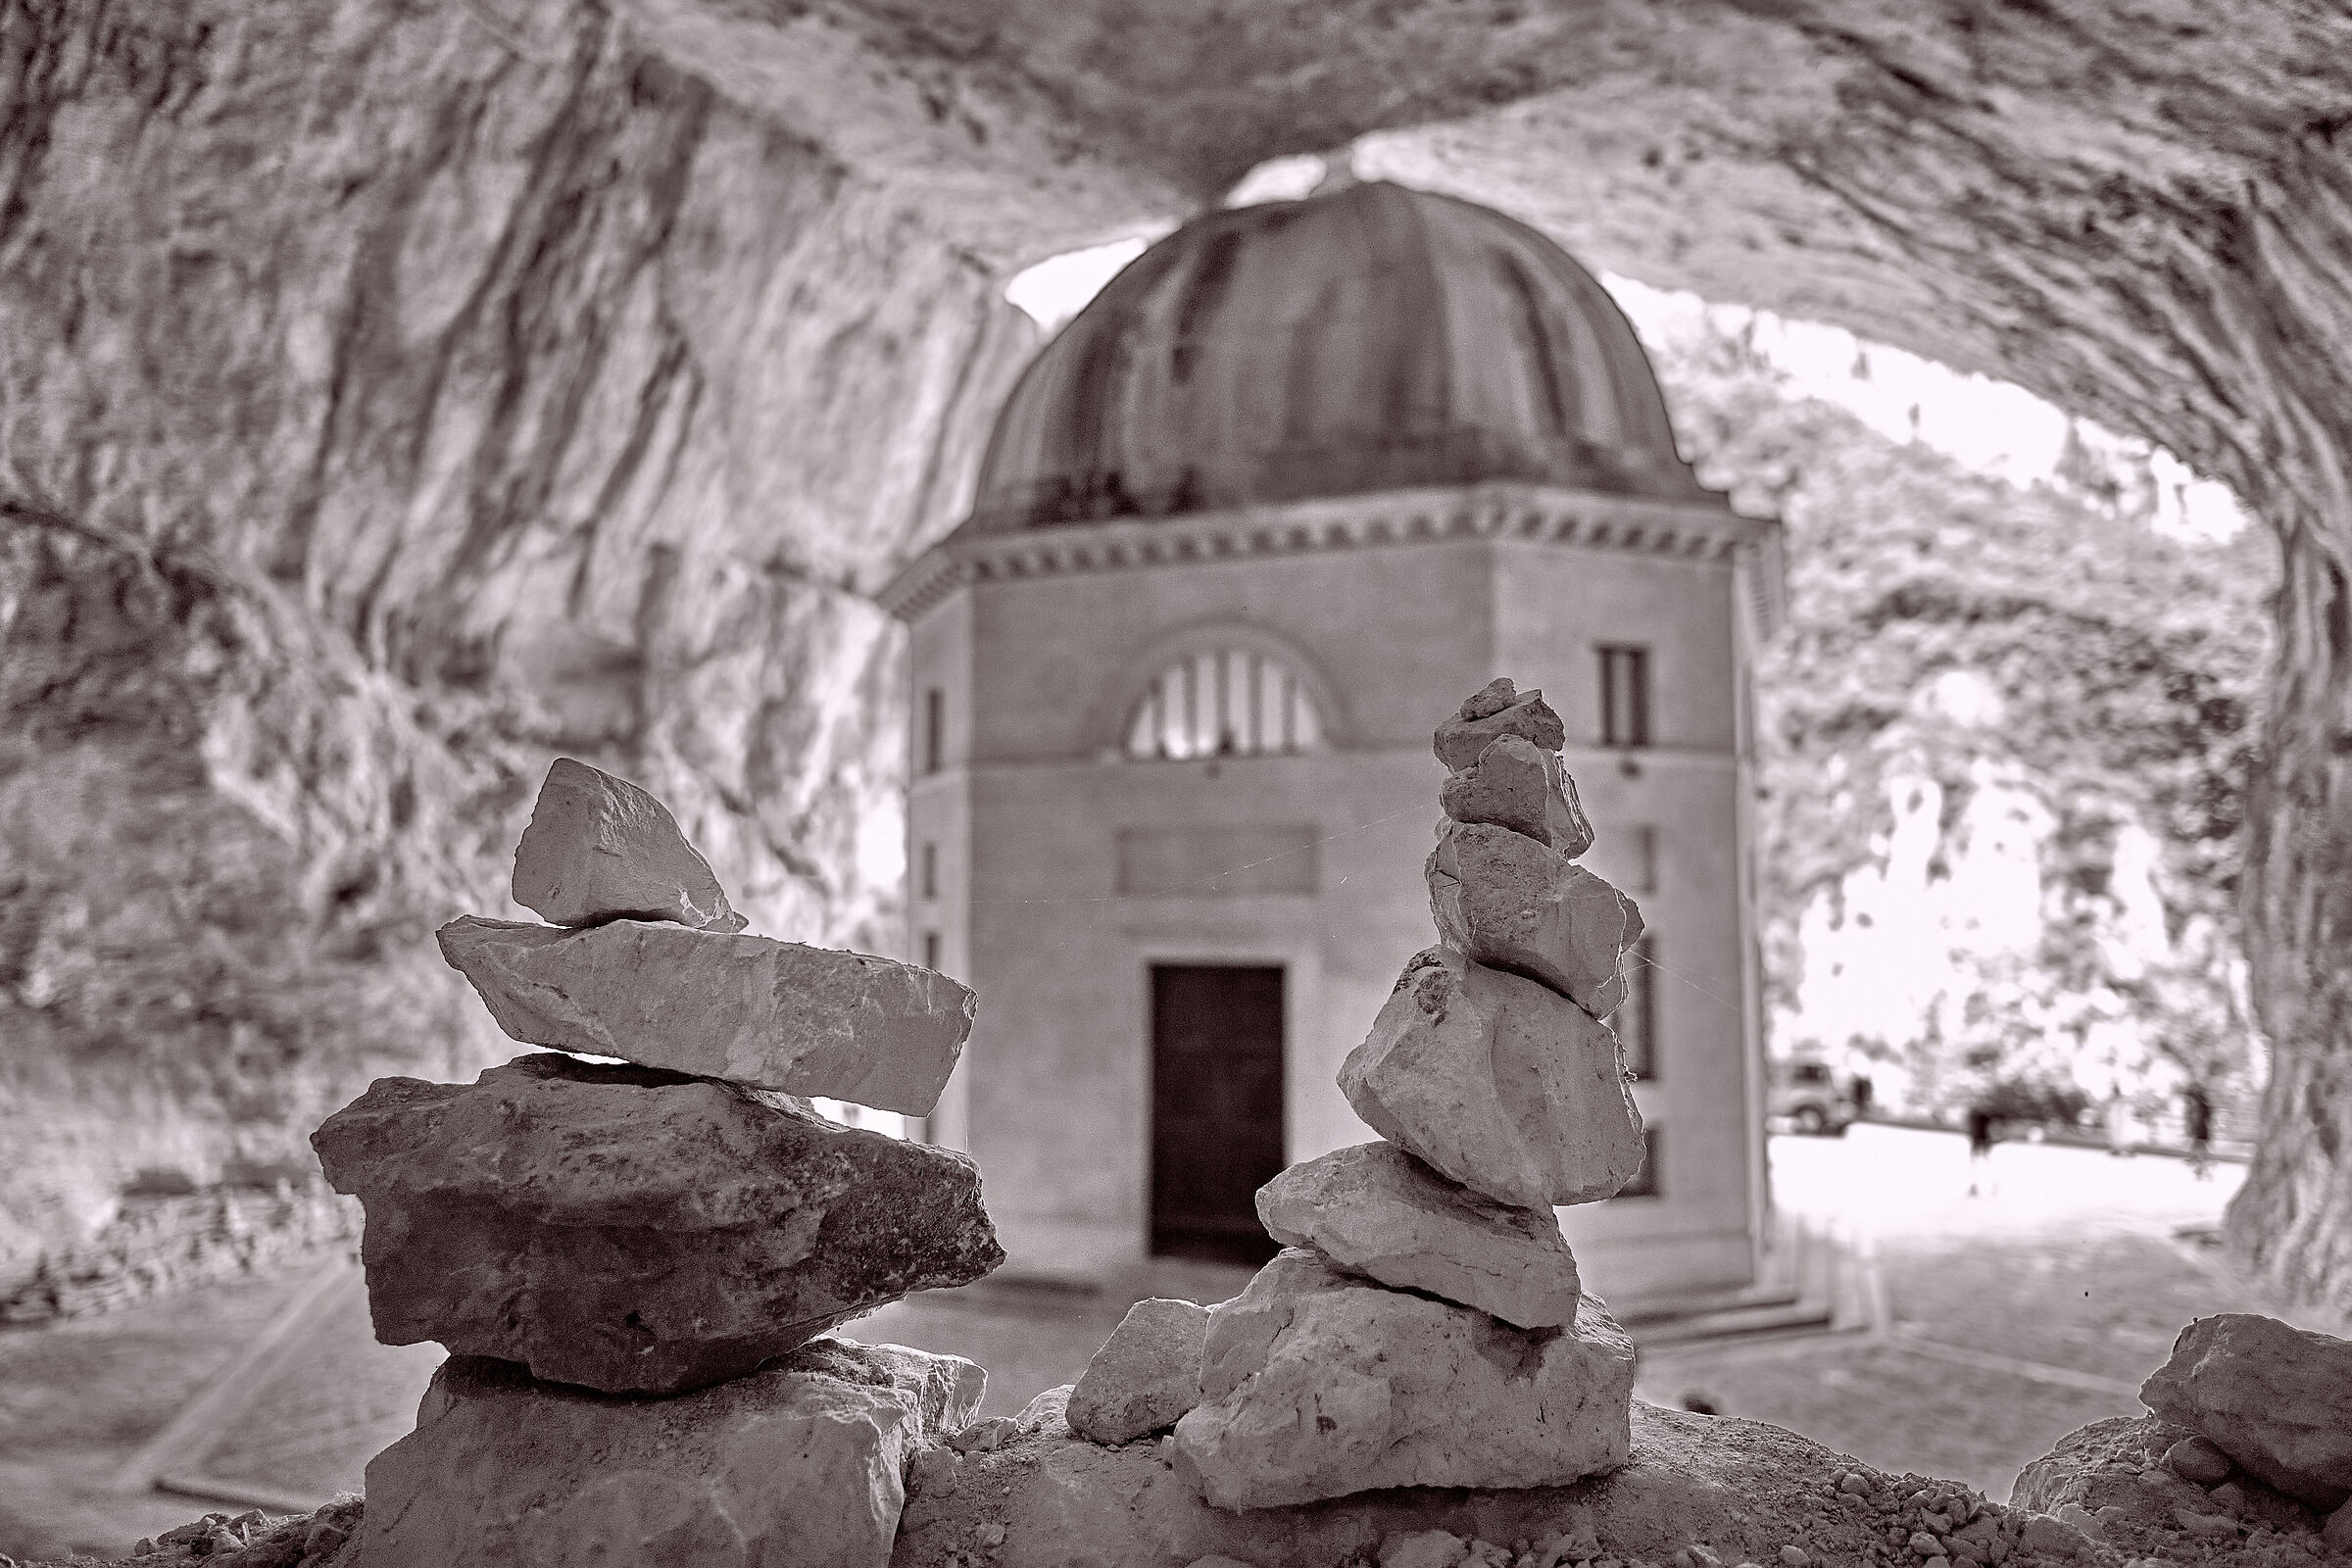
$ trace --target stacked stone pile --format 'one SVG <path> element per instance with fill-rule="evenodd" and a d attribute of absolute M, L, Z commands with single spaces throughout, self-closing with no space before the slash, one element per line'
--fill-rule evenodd
<path fill-rule="evenodd" d="M 1258 1192 L 1259 1217 L 1285 1249 L 1239 1296 L 1191 1324 L 1167 1302 L 1141 1302 L 1071 1394 L 1072 1430 L 1102 1442 L 1122 1442 L 1174 1419 L 1173 1455 L 1215 1506 L 1261 1509 L 1393 1487 L 1527 1488 L 1561 1485 L 1623 1465 L 1629 1453 L 1634 1349 L 1601 1301 L 1584 1291 L 1552 1207 L 1608 1198 L 1640 1170 L 1644 1148 L 1618 1043 L 1603 1019 L 1624 1000 L 1623 956 L 1642 927 L 1632 900 L 1574 862 L 1593 837 L 1559 757 L 1563 726 L 1540 695 L 1499 679 L 1474 696 L 1436 731 L 1446 819 L 1426 870 L 1441 945 L 1415 956 L 1339 1081 L 1350 1103 L 1383 1138 L 1294 1166 Z"/>
<path fill-rule="evenodd" d="M 973 996 L 945 976 L 885 959 L 747 936 L 707 863 L 650 794 L 573 760 L 552 767 L 516 856 L 514 895 L 553 925 L 462 917 L 440 931 L 441 948 L 514 1039 L 620 1060 L 539 1053 L 485 1071 L 468 1087 L 387 1077 L 321 1126 L 312 1140 L 331 1184 L 364 1203 L 363 1254 L 376 1338 L 391 1345 L 437 1341 L 452 1351 L 421 1405 L 416 1431 L 370 1462 L 362 1560 L 371 1564 L 544 1561 L 878 1564 L 888 1560 L 908 1452 L 976 1410 L 983 1375 L 963 1360 L 818 1336 L 909 1291 L 969 1283 L 1003 1262 L 972 1162 L 961 1154 L 831 1122 L 802 1097 L 821 1095 L 916 1115 L 933 1106 L 970 1029 Z"/>

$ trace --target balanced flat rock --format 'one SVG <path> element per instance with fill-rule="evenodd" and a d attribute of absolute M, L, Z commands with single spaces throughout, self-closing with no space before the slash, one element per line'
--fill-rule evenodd
<path fill-rule="evenodd" d="M 1610 884 L 1537 840 L 1494 824 L 1447 821 L 1425 867 L 1435 920 L 1445 940 L 1478 961 L 1532 976 L 1576 1002 L 1595 1018 L 1604 1018 L 1624 1002 L 1623 956 L 1644 928 L 1636 903 Z"/>
<path fill-rule="evenodd" d="M 1170 1426 L 1200 1400 L 1200 1368 L 1209 1309 L 1190 1300 L 1152 1298 L 1135 1303 L 1089 1364 L 1069 1395 L 1065 1417 L 1072 1431 L 1100 1444 L 1121 1444 Z"/>
<path fill-rule="evenodd" d="M 1561 759 L 1515 734 L 1494 739 L 1469 768 L 1449 775 L 1441 787 L 1441 806 L 1446 816 L 1457 822 L 1493 824 L 1528 836 L 1572 859 L 1590 850 L 1595 836 Z"/>
<path fill-rule="evenodd" d="M 2140 1401 L 2159 1416 L 2202 1435 L 2246 1471 L 2278 1490 L 2327 1513 L 2352 1499 L 2352 1343 L 2257 1314 L 2227 1313 L 2193 1319 L 2180 1332 L 2170 1358 L 2141 1385 Z"/>
<path fill-rule="evenodd" d="M 743 930 L 747 919 L 732 908 L 708 861 L 686 839 L 666 807 L 638 786 L 569 758 L 559 758 L 551 765 L 516 852 L 511 891 L 516 902 L 559 926 L 587 926 L 617 918 L 674 921 L 690 927 L 732 933 Z"/>
<path fill-rule="evenodd" d="M 978 1167 L 963 1154 L 831 1123 L 789 1098 L 658 1070 L 535 1054 L 482 1073 L 471 1087 L 385 1077 L 321 1126 L 311 1140 L 335 1190 L 360 1197 L 366 1211 L 362 1248 L 375 1336 L 387 1346 L 435 1341 L 457 1352 L 523 1362 L 537 1378 L 615 1393 L 667 1394 L 739 1376 L 848 1319 L 920 1289 L 967 1284 L 1004 1261 L 981 1199 Z"/>
<path fill-rule="evenodd" d="M 1497 680 L 1465 702 L 1458 712 L 1438 724 L 1433 741 L 1434 752 L 1450 772 L 1471 767 L 1494 740 L 1506 734 L 1520 736 L 1544 752 L 1558 752 L 1565 740 L 1564 725 L 1555 711 L 1544 702 L 1540 689 L 1518 694 L 1507 680 Z"/>
<path fill-rule="evenodd" d="M 1501 1203 L 1529 1209 L 1595 1200 L 1612 1196 L 1639 1171 L 1645 1152 L 1641 1119 L 1625 1082 L 1622 1053 L 1610 1030 L 1567 999 L 1536 981 L 1472 962 L 1443 946 L 1414 956 L 1365 1039 L 1342 1064 L 1338 1082 L 1351 1106 L 1376 1132 L 1450 1179 Z"/>
<path fill-rule="evenodd" d="M 618 920 L 582 930 L 463 916 L 437 932 L 444 958 L 467 977 L 502 1029 L 517 1041 L 670 1069 L 793 1095 L 826 1097 L 907 1114 L 929 1114 L 956 1061 L 973 1020 L 976 1000 L 968 989 L 932 970 L 870 956 L 639 920 Z"/>
<path fill-rule="evenodd" d="M 421 1402 L 416 1429 L 368 1462 L 356 1563 L 362 1568 L 511 1568 L 524 1564 L 675 1565 L 679 1568 L 882 1568 L 890 1561 L 905 1499 L 903 1477 L 911 1452 L 967 1425 L 983 1396 L 984 1373 L 964 1358 L 825 1338 L 734 1382 L 662 1400 L 627 1399 L 534 1381 L 509 1363 L 460 1355 L 442 1365 Z"/>
<path fill-rule="evenodd" d="M 1398 1288 L 1423 1291 L 1531 1330 L 1573 1323 L 1582 1290 L 1575 1262 L 1552 1209 L 1503 1205 L 1441 1176 L 1403 1151 L 1386 1142 L 1345 1148 L 1290 1167 L 1257 1191 L 1256 1211 L 1270 1236 L 1289 1247 L 1310 1248 L 1336 1268 Z"/>
<path fill-rule="evenodd" d="M 1526 1488 L 1558 1486 L 1623 1465 L 1629 1456 L 1634 1348 L 1595 1298 L 1584 1296 L 1572 1326 L 1526 1333 L 1470 1308 L 1385 1288 L 1334 1271 L 1309 1251 L 1287 1249 L 1210 1316 L 1202 1368 L 1203 1402 L 1176 1424 L 1176 1461 L 1213 1506 L 1230 1510 L 1284 1506 L 1393 1487 Z"/>

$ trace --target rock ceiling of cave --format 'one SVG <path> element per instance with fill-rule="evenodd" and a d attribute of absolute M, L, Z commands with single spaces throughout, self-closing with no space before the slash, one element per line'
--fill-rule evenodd
<path fill-rule="evenodd" d="M 2352 20 L 2330 7 L 2240 0 L 2223 12 L 2195 0 L 617 0 L 646 42 L 743 104 L 906 192 L 1001 270 L 1199 209 L 1264 158 L 1356 145 L 1358 171 L 1479 199 L 1539 223 L 1595 269 L 1821 320 L 2030 386 L 2063 405 L 2167 440 L 2206 467 L 2227 470 L 2239 438 L 2226 395 L 2170 390 L 2210 381 L 2211 343 L 2173 324 L 2166 291 L 2199 288 L 2195 259 L 2229 251 L 2230 229 L 2259 230 L 2262 193 L 2318 161 L 2340 177 L 2339 129 L 2352 122 Z"/>

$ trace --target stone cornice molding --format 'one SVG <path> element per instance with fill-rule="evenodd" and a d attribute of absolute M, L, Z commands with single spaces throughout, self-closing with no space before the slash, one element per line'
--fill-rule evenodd
<path fill-rule="evenodd" d="M 1511 539 L 1729 564 L 1741 550 L 1761 546 L 1779 524 L 1741 516 L 1725 502 L 1674 502 L 1500 482 L 1468 487 L 1432 487 L 1162 517 L 1035 526 L 999 534 L 956 530 L 895 575 L 876 596 L 882 607 L 904 621 L 914 621 L 957 588 L 967 583 L 1477 538 Z"/>

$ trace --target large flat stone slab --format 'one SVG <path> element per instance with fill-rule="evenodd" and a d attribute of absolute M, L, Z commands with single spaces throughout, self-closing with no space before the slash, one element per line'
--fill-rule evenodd
<path fill-rule="evenodd" d="M 511 886 L 514 901 L 560 926 L 587 926 L 617 918 L 669 921 L 726 933 L 742 931 L 747 919 L 732 908 L 708 861 L 685 838 L 671 813 L 657 798 L 636 785 L 567 757 L 552 763 L 517 850 Z"/>
<path fill-rule="evenodd" d="M 318 1128 L 312 1141 L 332 1185 L 360 1197 L 367 1213 L 362 1249 L 376 1338 L 389 1346 L 434 1341 L 457 1352 L 523 1362 L 537 1378 L 616 1393 L 664 1394 L 735 1378 L 849 1318 L 917 1290 L 969 1283 L 1004 1261 L 981 1200 L 978 1168 L 963 1154 L 831 1123 L 786 1098 L 647 1068 L 537 1054 L 484 1072 L 471 1087 L 385 1077 Z"/>
<path fill-rule="evenodd" d="M 517 1041 L 711 1077 L 793 1095 L 825 1097 L 917 1116 L 931 1112 L 967 1038 L 977 1005 L 971 991 L 936 971 L 865 955 L 624 918 L 583 930 L 463 916 L 437 932 L 444 958 L 468 979 L 502 1029 Z"/>
<path fill-rule="evenodd" d="M 1537 981 L 1472 962 L 1443 946 L 1425 951 L 1409 961 L 1367 1038 L 1343 1062 L 1338 1082 L 1351 1106 L 1375 1131 L 1451 1180 L 1502 1203 L 1530 1209 L 1608 1198 L 1640 1171 L 1644 1150 L 1641 1119 L 1624 1079 L 1623 1054 L 1612 1032 L 1574 1003 Z"/>
<path fill-rule="evenodd" d="M 1390 1143 L 1356 1145 L 1291 1166 L 1257 1192 L 1255 1208 L 1269 1235 L 1290 1247 L 1310 1248 L 1335 1267 L 1394 1287 L 1422 1291 L 1485 1312 L 1523 1329 L 1553 1327 L 1574 1322 L 1582 1290 L 1573 1256 L 1550 1207 L 1527 1208 L 1502 1204 L 1450 1181 Z"/>
<path fill-rule="evenodd" d="M 416 1430 L 370 1461 L 356 1561 L 360 1568 L 490 1568 L 599 1564 L 705 1568 L 881 1568 L 890 1561 L 905 1499 L 904 1476 L 910 1453 L 967 1425 L 983 1397 L 984 1373 L 964 1358 L 824 1338 L 755 1373 L 714 1388 L 661 1400 L 626 1399 L 534 1382 L 510 1364 L 462 1356 L 445 1363 L 422 1401 Z"/>
<path fill-rule="evenodd" d="M 1624 1464 L 1630 1451 L 1629 1410 L 1635 1366 L 1634 1348 L 1595 1298 L 1585 1296 L 1571 1327 L 1531 1333 L 1511 1328 L 1477 1310 L 1385 1288 L 1337 1272 L 1309 1251 L 1293 1249 L 1278 1254 L 1236 1298 L 1212 1310 L 1202 1360 L 1202 1402 L 1176 1424 L 1176 1464 L 1217 1508 L 1250 1509 L 1298 1504 L 1379 1488 L 1427 1485 L 1500 1489 L 1561 1485 Z"/>
<path fill-rule="evenodd" d="M 1495 824 L 1447 821 L 1425 868 L 1436 924 L 1446 942 L 1478 961 L 1540 979 L 1600 1019 L 1610 1015 L 1626 999 L 1622 959 L 1644 927 L 1634 900 L 1538 840 Z"/>
<path fill-rule="evenodd" d="M 1493 824 L 1529 836 L 1572 859 L 1590 850 L 1595 836 L 1561 759 L 1518 735 L 1504 735 L 1492 742 L 1468 769 L 1449 775 L 1441 787 L 1440 804 L 1446 815 L 1456 822 Z"/>
<path fill-rule="evenodd" d="M 2194 1319 L 2181 1330 L 2170 1357 L 2141 1387 L 2140 1400 L 2159 1416 L 2202 1435 L 2254 1477 L 2326 1512 L 2352 1500 L 2352 1342 L 2298 1328 L 2259 1314 L 2227 1313 Z"/>

